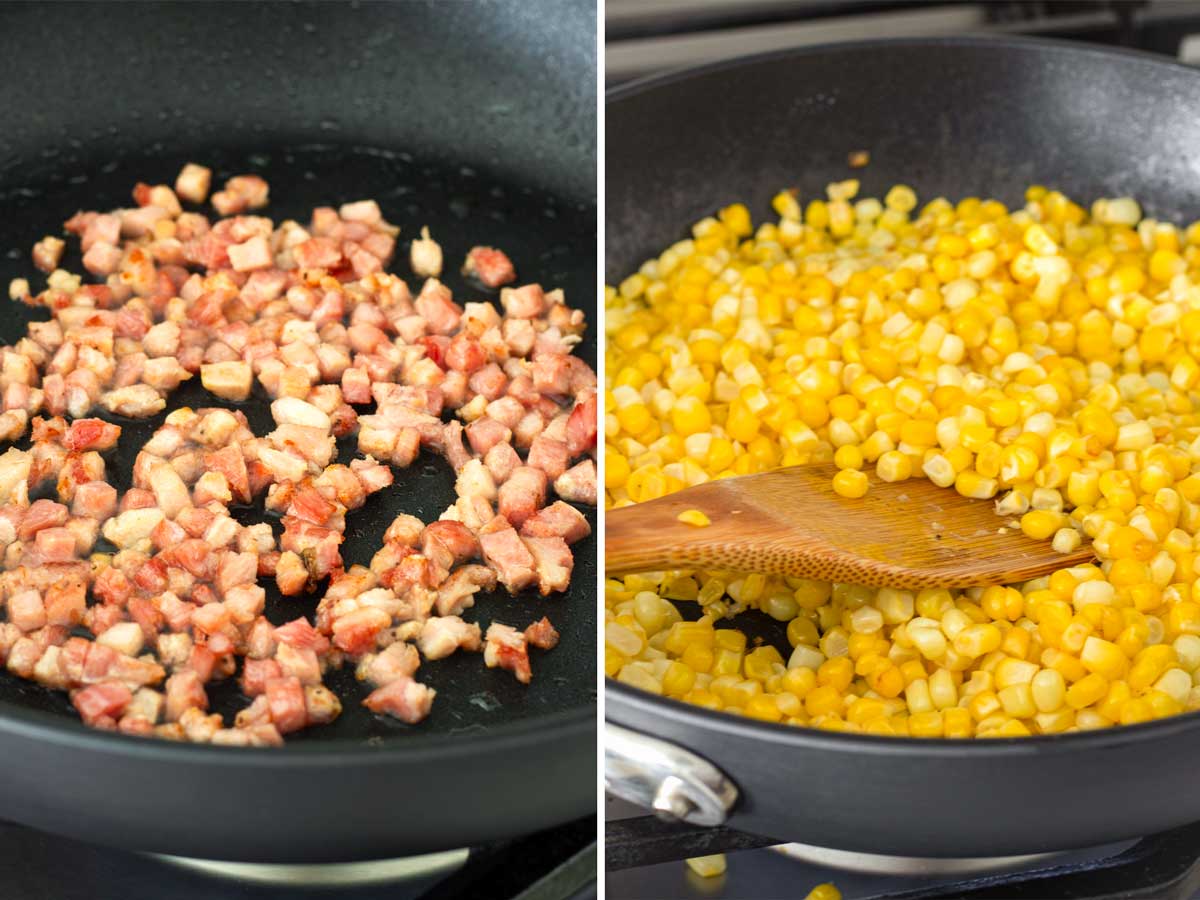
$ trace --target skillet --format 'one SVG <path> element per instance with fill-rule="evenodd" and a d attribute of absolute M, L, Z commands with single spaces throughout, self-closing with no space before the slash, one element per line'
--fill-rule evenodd
<path fill-rule="evenodd" d="M 268 179 L 274 199 L 264 215 L 306 219 L 313 207 L 372 197 L 402 230 L 392 270 L 418 284 L 407 267 L 408 241 L 426 224 L 445 248 L 448 283 L 460 300 L 488 296 L 456 273 L 470 245 L 495 244 L 510 253 L 522 279 L 565 288 L 568 302 L 595 320 L 595 10 L 590 4 L 551 1 L 534 3 L 263 4 L 259 3 L 5 4 L 0 10 L 0 53 L 7 73 L 0 101 L 0 282 L 19 276 L 43 283 L 28 259 L 30 245 L 78 210 L 128 206 L 134 182 L 171 183 L 184 161 L 211 165 L 216 186 L 232 174 L 255 172 Z M 133 739 L 84 729 L 62 695 L 0 674 L 0 791 L 5 819 L 123 848 L 253 862 L 325 862 L 384 857 L 445 849 L 521 834 L 588 814 L 595 805 L 595 538 L 575 545 L 576 568 L 570 591 L 559 599 L 489 594 L 471 612 L 484 626 L 494 619 L 521 627 L 546 613 L 563 634 L 558 649 L 533 658 L 535 678 L 528 691 L 475 655 L 459 655 L 421 669 L 439 695 L 430 718 L 416 727 L 372 715 L 358 705 L 363 693 L 349 669 L 328 679 L 346 709 L 333 725 L 301 733 L 277 750 L 244 750 Z M 454 499 L 452 474 L 442 459 L 424 456 L 348 520 L 344 559 L 367 564 L 390 520 L 402 510 L 432 521 Z M 161 422 L 161 416 L 124 425 L 109 477 L 123 489 L 138 448 Z M 0 341 L 12 343 L 35 312 L 11 303 L 0 318 Z M 315 598 L 287 600 L 268 598 L 268 616 L 279 623 L 315 609 Z M 246 702 L 233 682 L 213 691 L 214 708 L 228 715 Z M 215 405 L 201 387 L 184 385 L 167 407 Z M 271 421 L 263 398 L 241 406 L 258 432 Z M 593 336 L 577 352 L 595 364 Z M 77 249 L 63 264 L 79 272 Z"/>
<path fill-rule="evenodd" d="M 769 199 L 782 187 L 799 187 L 802 199 L 821 195 L 827 182 L 860 178 L 860 196 L 880 196 L 897 181 L 911 185 L 921 199 L 990 196 L 1017 207 L 1028 184 L 1046 184 L 1086 204 L 1098 197 L 1136 195 L 1147 215 L 1186 225 L 1200 216 L 1200 72 L 1147 55 L 1043 40 L 953 38 L 876 41 L 782 52 L 732 61 L 623 86 L 608 94 L 606 118 L 606 280 L 613 285 L 684 234 L 690 223 L 733 201 L 747 202 L 757 222 L 770 214 Z M 1200 748 L 1200 716 L 1190 715 L 1098 732 L 960 743 L 829 733 L 731 717 L 628 688 L 609 679 L 606 685 L 606 719 L 620 729 L 606 737 L 606 781 L 619 795 L 658 804 L 668 814 L 777 839 L 863 852 L 922 857 L 969 857 L 1023 854 L 1092 845 L 1160 831 L 1200 819 L 1200 781 L 1194 774 Z M 783 631 L 760 616 L 743 616 L 737 625 L 787 649 Z M 847 155 L 863 149 L 871 154 L 867 168 L 849 169 Z M 673 773 L 686 788 L 663 780 Z"/>

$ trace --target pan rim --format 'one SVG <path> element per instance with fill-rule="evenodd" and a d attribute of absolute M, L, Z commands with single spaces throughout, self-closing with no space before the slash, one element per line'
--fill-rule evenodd
<path fill-rule="evenodd" d="M 614 105 L 647 92 L 698 76 L 779 60 L 885 48 L 971 47 L 976 48 L 1040 49 L 1078 55 L 1099 55 L 1109 57 L 1121 57 L 1158 67 L 1198 74 L 1196 68 L 1157 54 L 1137 49 L 1093 44 L 1088 42 L 1034 36 L 973 34 L 931 37 L 876 38 L 830 42 L 801 47 L 784 48 L 737 56 L 694 65 L 678 67 L 659 73 L 638 77 L 605 90 L 605 106 Z"/>
<path fill-rule="evenodd" d="M 558 740 L 571 742 L 596 731 L 595 707 L 576 707 L 498 724 L 490 729 L 469 734 L 441 733 L 428 735 L 397 733 L 368 744 L 368 739 L 339 738 L 286 743 L 280 747 L 237 747 L 167 741 L 93 729 L 59 714 L 0 701 L 0 736 L 30 739 L 106 756 L 139 759 L 149 762 L 186 763 L 218 767 L 287 768 L 324 768 L 343 764 L 358 766 L 415 764 L 432 759 L 470 759 L 482 752 L 518 751 L 542 739 L 551 730 Z"/>
<path fill-rule="evenodd" d="M 1200 710 L 1146 722 L 1080 732 L 977 739 L 918 738 L 829 731 L 747 718 L 686 703 L 633 688 L 606 676 L 605 693 L 605 721 L 625 725 L 612 711 L 633 711 L 668 718 L 677 723 L 713 734 L 752 738 L 804 750 L 823 752 L 853 751 L 868 755 L 956 758 L 965 755 L 1006 758 L 1110 749 L 1160 740 L 1172 740 L 1200 732 Z"/>
<path fill-rule="evenodd" d="M 655 716 L 707 733 L 754 739 L 816 752 L 856 752 L 860 754 L 949 759 L 969 755 L 979 758 L 1009 758 L 1108 749 L 1200 734 L 1200 710 L 1151 721 L 1091 731 L 1019 737 L 957 740 L 942 738 L 916 738 L 827 731 L 741 717 L 642 691 L 605 676 L 605 721 L 623 725 L 621 713 L 633 712 Z M 683 67 L 634 79 L 605 90 L 606 108 L 699 76 L 784 60 L 889 48 L 927 49 L 938 48 L 1028 49 L 1081 56 L 1104 56 L 1200 76 L 1200 70 L 1146 51 L 1050 38 L 1018 36 L 956 35 L 940 37 L 882 38 L 836 42 L 767 51 Z"/>

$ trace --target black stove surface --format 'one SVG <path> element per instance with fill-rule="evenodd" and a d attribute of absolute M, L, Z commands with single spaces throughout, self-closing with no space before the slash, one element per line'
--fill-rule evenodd
<path fill-rule="evenodd" d="M 842 869 L 789 856 L 757 837 L 725 829 L 708 829 L 659 823 L 625 802 L 609 798 L 606 807 L 606 895 L 613 900 L 777 900 L 802 897 L 819 884 L 833 882 L 845 900 L 1200 900 L 1200 822 L 1146 838 L 1056 854 L 976 874 L 935 874 L 914 865 L 909 874 L 880 874 Z M 684 864 L 686 857 L 726 852 L 727 870 L 722 876 L 699 877 Z"/>
<path fill-rule="evenodd" d="M 596 818 L 590 817 L 524 837 L 472 849 L 465 863 L 455 871 L 439 876 L 358 886 L 275 886 L 200 873 L 161 858 L 83 843 L 0 821 L 0 899 L 10 900 L 282 900 L 289 897 L 310 900 L 457 900 L 461 898 L 495 898 L 499 900 L 596 900 Z"/>

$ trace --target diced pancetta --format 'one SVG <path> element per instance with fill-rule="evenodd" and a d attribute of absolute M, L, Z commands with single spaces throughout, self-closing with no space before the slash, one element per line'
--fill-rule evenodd
<path fill-rule="evenodd" d="M 428 716 L 437 692 L 407 676 L 401 676 L 376 689 L 362 703 L 374 712 L 387 714 L 409 724 L 416 724 Z"/>
<path fill-rule="evenodd" d="M 84 269 L 107 280 L 98 285 L 61 270 L 66 242 L 49 235 L 33 246 L 33 264 L 50 275 L 48 289 L 35 296 L 23 278 L 10 285 L 10 296 L 52 312 L 12 347 L 0 347 L 0 439 L 16 441 L 29 431 L 32 447 L 0 455 L 0 541 L 6 553 L 0 588 L 8 619 L 0 625 L 0 658 L 13 673 L 68 693 L 86 724 L 131 734 L 239 746 L 277 746 L 286 734 L 334 720 L 341 701 L 321 682 L 327 670 L 351 663 L 374 688 L 366 706 L 415 724 L 428 714 L 435 692 L 412 679 L 420 661 L 481 648 L 480 628 L 459 618 L 482 590 L 565 589 L 573 560 L 567 543 L 588 533 L 586 519 L 561 501 L 544 508 L 548 484 L 572 503 L 596 500 L 595 446 L 597 401 L 595 372 L 570 354 L 584 327 L 583 317 L 536 283 L 512 288 L 516 268 L 502 250 L 472 248 L 463 270 L 485 288 L 503 288 L 497 302 L 459 302 L 441 281 L 442 249 L 425 228 L 410 247 L 410 264 L 425 280 L 415 297 L 402 279 L 383 271 L 395 252 L 398 232 L 373 199 L 316 208 L 306 224 L 254 215 L 269 199 L 269 184 L 258 175 L 235 175 L 211 196 L 212 169 L 189 162 L 170 184 L 137 183 L 127 209 L 79 212 L 65 226 L 80 242 Z M 402 514 L 391 523 L 369 567 L 345 567 L 340 553 L 350 515 L 394 483 L 393 469 L 414 464 L 424 449 L 442 455 L 456 473 L 457 502 L 432 523 Z M 247 402 L 258 392 L 270 398 L 274 430 L 256 435 L 243 412 L 228 408 L 173 408 L 159 428 L 129 451 L 131 487 L 120 493 L 102 455 L 122 441 L 121 426 L 89 416 L 94 409 L 140 419 L 165 412 L 170 396 L 192 376 L 226 404 Z M 550 647 L 557 634 L 545 619 L 521 634 L 493 623 L 488 661 L 529 679 L 524 641 Z M 262 578 L 273 578 L 284 596 L 323 592 L 314 617 L 272 626 Z M 251 701 L 231 726 L 208 708 L 207 684 L 238 674 Z M 283 528 L 278 541 L 269 523 L 245 525 L 230 511 L 261 499 Z M 355 436 L 363 458 L 338 463 L 339 440 Z M 216 216 L 182 210 L 209 199 Z"/>

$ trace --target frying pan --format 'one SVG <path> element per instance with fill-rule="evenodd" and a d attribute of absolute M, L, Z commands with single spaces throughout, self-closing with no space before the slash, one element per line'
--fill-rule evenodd
<path fill-rule="evenodd" d="M 758 220 L 769 214 L 769 198 L 782 187 L 798 186 L 805 197 L 818 196 L 833 179 L 860 178 L 863 196 L 880 196 L 897 181 L 912 185 L 921 198 L 989 196 L 1017 206 L 1031 182 L 1057 187 L 1083 203 L 1102 196 L 1137 195 L 1148 215 L 1185 224 L 1200 216 L 1200 73 L 1147 55 L 1043 41 L 954 38 L 860 43 L 779 53 L 698 69 L 624 87 L 609 95 L 607 106 L 606 278 L 613 284 L 683 235 L 688 224 L 732 201 L 746 201 Z M 723 715 L 627 688 L 610 680 L 606 687 L 606 717 L 622 729 L 619 753 L 606 752 L 606 769 L 626 796 L 654 797 L 667 812 L 774 838 L 856 851 L 927 857 L 1015 855 L 1095 844 L 1150 833 L 1200 819 L 1200 781 L 1194 774 L 1200 746 L 1200 717 L 1191 715 L 1108 731 L 1019 739 L 955 742 L 834 734 Z M 786 649 L 782 629 L 754 615 L 738 622 Z M 847 154 L 868 149 L 871 163 L 864 169 L 848 169 Z M 661 783 L 669 771 L 682 772 L 685 788 Z"/>
<path fill-rule="evenodd" d="M 595 9 L 587 3 L 428 3 L 389 4 L 5 4 L 0 10 L 0 52 L 7 72 L 0 110 L 0 280 L 38 275 L 27 260 L 30 245 L 76 211 L 128 205 L 134 182 L 170 183 L 184 161 L 212 165 L 215 185 L 233 173 L 259 172 L 270 182 L 273 200 L 265 215 L 306 219 L 313 207 L 373 196 L 402 231 L 393 270 L 408 278 L 407 241 L 426 223 L 445 249 L 447 281 L 461 299 L 488 296 L 456 275 L 465 253 L 474 243 L 500 246 L 512 256 L 522 279 L 565 288 L 568 302 L 595 318 Z M 330 680 L 346 709 L 334 725 L 296 734 L 284 748 L 268 751 L 171 744 L 90 731 L 81 726 L 63 696 L 0 674 L 0 792 L 6 819 L 128 849 L 257 862 L 317 862 L 375 858 L 450 848 L 525 833 L 590 813 L 595 804 L 595 542 L 577 543 L 570 592 L 554 599 L 485 595 L 467 617 L 521 626 L 547 613 L 563 634 L 559 648 L 533 658 L 534 681 L 527 690 L 471 653 L 423 666 L 420 675 L 439 691 L 431 717 L 416 727 L 372 715 L 358 705 L 364 693 L 348 669 Z M 344 558 L 367 564 L 388 522 L 402 510 L 432 521 L 454 499 L 452 475 L 443 460 L 424 455 L 386 490 L 349 517 Z M 161 418 L 125 425 L 110 476 L 123 488 L 136 452 Z M 315 600 L 268 598 L 268 616 L 278 623 L 314 610 Z M 7 344 L 21 335 L 31 312 L 11 303 L 0 318 L 0 338 Z M 246 703 L 232 681 L 214 692 L 215 708 L 229 714 Z M 168 407 L 215 405 L 202 388 L 185 386 Z M 242 405 L 258 434 L 271 425 L 264 397 Z M 594 365 L 593 337 L 577 351 Z"/>

